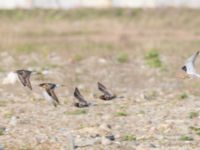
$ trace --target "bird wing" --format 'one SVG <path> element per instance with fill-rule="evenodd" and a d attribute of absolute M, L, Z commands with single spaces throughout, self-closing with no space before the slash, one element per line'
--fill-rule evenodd
<path fill-rule="evenodd" d="M 31 91 L 32 89 L 32 88 L 30 80 L 30 76 L 29 74 L 25 80 L 26 81 L 26 85 Z"/>
<path fill-rule="evenodd" d="M 23 85 L 24 86 L 26 86 L 26 81 L 22 75 L 18 74 L 17 74 L 19 79 Z"/>
<path fill-rule="evenodd" d="M 108 91 L 106 87 L 102 84 L 98 82 L 98 89 L 106 95 L 110 95 L 109 96 L 111 95 Z"/>
<path fill-rule="evenodd" d="M 188 59 L 186 62 L 185 66 L 187 67 L 187 73 L 196 73 L 196 71 L 194 67 L 195 67 L 195 63 L 196 59 L 199 54 L 199 50 L 197 53 L 193 55 L 189 58 Z"/>
<path fill-rule="evenodd" d="M 49 96 L 51 96 L 59 105 L 59 101 L 53 89 L 48 89 L 46 90 Z"/>
<path fill-rule="evenodd" d="M 79 90 L 77 89 L 79 88 L 75 88 L 74 95 L 80 102 L 82 102 L 86 103 L 86 101 L 82 95 L 81 94 Z"/>

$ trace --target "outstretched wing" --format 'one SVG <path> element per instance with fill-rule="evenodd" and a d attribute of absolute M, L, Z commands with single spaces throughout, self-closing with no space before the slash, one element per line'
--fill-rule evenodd
<path fill-rule="evenodd" d="M 186 62 L 185 66 L 186 66 L 188 74 L 189 73 L 195 73 L 196 71 L 194 67 L 195 67 L 195 63 L 196 59 L 199 54 L 199 50 L 198 52 L 195 53 L 197 54 L 192 55 Z"/>
<path fill-rule="evenodd" d="M 53 89 L 49 89 L 47 90 L 46 90 L 49 95 L 50 96 L 59 104 L 60 103 Z"/>
<path fill-rule="evenodd" d="M 75 88 L 74 95 L 80 102 L 82 102 L 86 103 L 85 99 L 84 98 L 81 94 L 78 88 Z"/>
<path fill-rule="evenodd" d="M 23 85 L 23 86 L 27 86 L 28 88 L 32 90 L 32 87 L 30 81 L 31 71 L 25 70 L 17 70 L 16 72 L 18 76 L 19 79 Z"/>
<path fill-rule="evenodd" d="M 110 94 L 105 86 L 99 82 L 98 83 L 98 89 L 106 95 L 110 95 L 108 96 L 112 95 Z"/>
<path fill-rule="evenodd" d="M 23 85 L 24 86 L 26 86 L 26 81 L 22 75 L 21 74 L 17 74 L 19 79 Z"/>
<path fill-rule="evenodd" d="M 199 54 L 199 51 L 197 51 L 196 54 L 195 54 L 191 57 L 193 65 L 195 65 L 195 62 Z"/>
<path fill-rule="evenodd" d="M 30 80 L 30 76 L 29 74 L 25 80 L 26 81 L 26 85 L 31 91 L 32 89 L 32 88 Z"/>

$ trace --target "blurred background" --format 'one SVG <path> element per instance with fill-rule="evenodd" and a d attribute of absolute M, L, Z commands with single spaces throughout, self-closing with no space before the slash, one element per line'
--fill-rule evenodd
<path fill-rule="evenodd" d="M 7 150 L 64 149 L 69 145 L 66 140 L 67 130 L 72 133 L 79 150 L 86 150 L 91 149 L 98 150 L 102 149 L 125 150 L 142 149 L 146 150 L 157 149 L 166 149 L 177 150 L 190 149 L 199 149 L 200 145 L 199 110 L 200 106 L 199 93 L 200 85 L 198 79 L 184 80 L 175 76 L 184 72 L 180 69 L 187 58 L 200 49 L 200 0 L 0 0 L 0 78 L 4 81 L 0 85 L 0 145 Z M 31 77 L 34 92 L 26 91 L 18 81 L 15 86 L 8 83 L 7 73 L 14 70 L 23 68 L 38 71 L 40 74 Z M 62 105 L 55 109 L 45 101 L 37 85 L 42 82 L 49 82 L 66 84 L 65 88 L 56 89 L 56 92 Z M 98 81 L 104 83 L 111 91 L 125 98 L 102 103 L 98 98 L 99 92 L 96 85 Z M 74 101 L 73 94 L 76 85 L 88 101 L 97 105 L 81 110 L 72 106 Z M 115 141 L 105 141 L 105 134 L 95 132 L 102 128 L 107 129 L 116 137 Z M 197 57 L 197 72 L 200 72 L 200 62 Z"/>
<path fill-rule="evenodd" d="M 9 0 L 5 1 L 1 0 L 0 3 L 0 7 L 3 8 L 9 9 L 18 8 L 28 9 L 37 8 L 59 9 L 64 9 L 77 8 L 84 7 L 103 8 L 119 7 L 138 8 L 142 8 L 147 7 L 151 8 L 162 7 L 183 7 L 198 8 L 200 5 L 200 1 L 196 0 L 173 0 L 169 1 L 165 0 L 119 0 L 92 0 L 94 1 L 88 0 Z"/>

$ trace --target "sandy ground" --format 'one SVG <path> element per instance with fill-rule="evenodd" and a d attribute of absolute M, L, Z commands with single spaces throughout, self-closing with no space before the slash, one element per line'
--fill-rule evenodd
<path fill-rule="evenodd" d="M 13 85 L 0 84 L 0 146 L 7 150 L 71 150 L 74 144 L 77 150 L 185 150 L 198 150 L 200 145 L 199 96 L 199 79 L 188 80 L 178 79 L 175 75 L 183 73 L 180 69 L 187 57 L 199 50 L 200 44 L 200 24 L 199 11 L 166 9 L 162 10 L 122 10 L 74 10 L 66 12 L 58 11 L 33 11 L 29 12 L 23 11 L 0 11 L 0 76 L 3 81 L 9 71 L 23 68 L 35 70 L 41 72 L 48 72 L 44 75 L 35 75 L 31 77 L 33 88 L 32 92 L 25 88 L 18 82 Z M 61 102 L 60 106 L 55 108 L 43 98 L 41 89 L 37 85 L 43 82 L 61 83 L 67 85 L 56 90 L 57 95 Z M 106 102 L 102 101 L 97 97 L 101 94 L 97 89 L 97 81 L 103 82 L 113 93 L 124 97 Z M 89 107 L 80 109 L 73 106 L 74 99 L 73 93 L 74 87 L 79 87 L 85 98 L 93 104 Z M 115 140 L 111 141 L 106 136 L 115 136 Z M 197 59 L 197 69 L 199 70 L 200 61 Z"/>

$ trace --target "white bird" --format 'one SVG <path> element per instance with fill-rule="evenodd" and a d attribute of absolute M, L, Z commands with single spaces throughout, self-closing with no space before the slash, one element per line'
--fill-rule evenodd
<path fill-rule="evenodd" d="M 187 60 L 185 64 L 182 68 L 182 70 L 184 70 L 191 78 L 196 77 L 200 78 L 200 74 L 197 73 L 195 67 L 195 63 L 196 59 L 199 54 L 199 51 L 197 52 L 189 58 Z"/>

